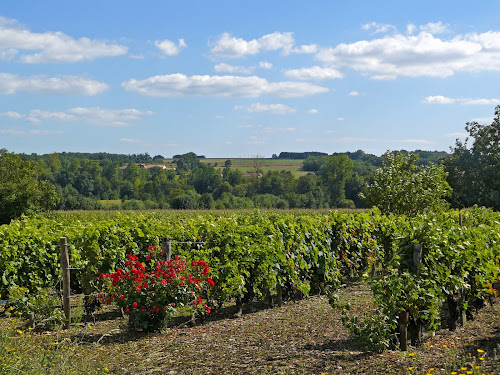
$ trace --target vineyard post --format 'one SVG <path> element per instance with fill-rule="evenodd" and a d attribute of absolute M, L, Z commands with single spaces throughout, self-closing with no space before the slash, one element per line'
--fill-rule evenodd
<path fill-rule="evenodd" d="M 70 294 L 70 270 L 69 259 L 67 237 L 60 237 L 60 244 L 61 256 L 60 260 L 61 264 L 63 279 L 63 307 L 66 320 L 66 324 L 65 325 L 66 329 L 70 329 L 71 319 Z"/>
<path fill-rule="evenodd" d="M 171 258 L 172 249 L 171 242 L 171 238 L 164 238 L 163 237 L 161 249 L 162 247 L 163 258 L 165 261 L 169 261 Z"/>
<path fill-rule="evenodd" d="M 400 349 L 403 351 L 407 351 L 408 347 L 408 342 L 407 329 L 409 321 L 409 312 L 403 312 L 399 314 L 398 324 L 400 332 Z"/>

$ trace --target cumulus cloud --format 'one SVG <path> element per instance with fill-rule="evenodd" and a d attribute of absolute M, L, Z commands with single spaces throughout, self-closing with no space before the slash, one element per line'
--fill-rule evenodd
<path fill-rule="evenodd" d="M 86 78 L 75 76 L 70 76 L 48 77 L 41 75 L 23 77 L 15 74 L 4 73 L 0 73 L 0 94 L 32 93 L 37 94 L 72 95 L 87 95 L 92 96 L 103 92 L 109 88 L 107 84 Z"/>
<path fill-rule="evenodd" d="M 339 121 L 343 121 L 346 120 L 342 117 L 338 117 L 337 120 Z"/>
<path fill-rule="evenodd" d="M 329 92 L 328 88 L 301 82 L 270 82 L 263 78 L 255 76 L 244 77 L 238 76 L 218 76 L 200 75 L 188 76 L 179 73 L 169 75 L 155 76 L 142 80 L 132 79 L 121 84 L 126 90 L 153 97 L 190 96 L 209 96 L 232 97 L 255 97 L 263 95 L 269 95 L 277 97 L 300 97 Z"/>
<path fill-rule="evenodd" d="M 187 45 L 184 40 L 185 39 L 180 39 L 178 40 L 178 44 L 167 39 L 163 40 L 159 40 L 154 42 L 155 45 L 162 53 L 163 54 L 167 56 L 173 56 L 178 55 L 181 51 L 183 49 L 187 47 Z"/>
<path fill-rule="evenodd" d="M 309 115 L 310 114 L 314 114 L 312 115 L 317 114 L 320 112 L 316 109 L 312 109 L 308 110 Z"/>
<path fill-rule="evenodd" d="M 448 25 L 443 24 L 440 20 L 439 22 L 433 23 L 428 23 L 424 25 L 420 26 L 420 30 L 433 34 L 439 34 L 448 31 Z"/>
<path fill-rule="evenodd" d="M 27 63 L 59 63 L 87 61 L 102 57 L 111 57 L 123 55 L 127 53 L 128 47 L 99 40 L 95 40 L 84 37 L 76 39 L 61 32 L 48 32 L 40 33 L 32 32 L 17 23 L 17 21 L 0 17 L 0 57 L 4 59 L 10 59 L 19 54 L 20 61 Z"/>
<path fill-rule="evenodd" d="M 242 38 L 237 38 L 228 33 L 222 33 L 211 50 L 212 54 L 224 57 L 232 58 L 241 57 L 248 55 L 255 55 L 263 51 L 267 51 L 280 50 L 289 51 L 294 44 L 293 34 L 289 32 L 283 33 L 276 32 L 274 33 L 265 35 L 258 39 L 247 41 Z"/>
<path fill-rule="evenodd" d="M 487 105 L 492 106 L 500 104 L 500 99 L 493 99 L 495 98 L 487 99 L 481 98 L 477 99 L 465 98 L 450 98 L 442 96 L 427 96 L 423 101 L 424 103 L 429 104 L 446 104 L 459 103 L 462 105 Z"/>
<path fill-rule="evenodd" d="M 251 104 L 247 109 L 247 112 L 253 113 L 258 112 L 268 112 L 274 114 L 283 115 L 292 113 L 296 113 L 296 109 L 291 107 L 284 104 L 269 104 L 253 103 L 255 104 Z"/>
<path fill-rule="evenodd" d="M 352 91 L 347 94 L 350 96 L 358 96 L 361 94 L 357 91 Z"/>
<path fill-rule="evenodd" d="M 362 29 L 370 31 L 374 34 L 379 33 L 385 33 L 389 31 L 397 29 L 392 25 L 388 24 L 381 24 L 376 22 L 373 22 L 362 25 Z"/>
<path fill-rule="evenodd" d="M 316 44 L 296 46 L 292 32 L 276 32 L 262 36 L 257 39 L 253 39 L 248 41 L 242 38 L 233 37 L 230 33 L 225 33 L 221 34 L 210 51 L 214 55 L 227 58 L 238 58 L 250 55 L 254 55 L 266 51 L 280 51 L 285 55 L 293 53 L 302 54 L 311 53 L 316 53 L 318 48 Z"/>
<path fill-rule="evenodd" d="M 260 63 L 259 61 L 259 67 L 263 69 L 268 69 L 266 70 L 272 69 L 273 65 L 272 63 L 268 62 L 261 61 Z"/>
<path fill-rule="evenodd" d="M 85 108 L 78 107 L 63 111 L 48 111 L 37 109 L 31 110 L 28 114 L 23 114 L 16 112 L 8 111 L 10 112 L 0 113 L 0 117 L 7 117 L 15 119 L 23 119 L 31 123 L 40 124 L 47 121 L 62 122 L 67 122 L 82 121 L 87 123 L 105 126 L 131 126 L 130 121 L 141 120 L 144 116 L 154 114 L 150 111 L 141 111 L 132 108 L 128 109 L 108 109 L 97 107 Z"/>
<path fill-rule="evenodd" d="M 437 96 L 429 96 L 425 98 L 423 102 L 427 104 L 451 104 L 455 102 L 456 100 L 457 99 L 450 98 L 443 96 L 439 95 Z"/>
<path fill-rule="evenodd" d="M 214 66 L 214 70 L 217 72 L 236 73 L 248 74 L 252 73 L 255 69 L 254 67 L 234 66 L 229 64 L 223 63 L 219 63 Z"/>
<path fill-rule="evenodd" d="M 318 60 L 329 64 L 337 69 L 343 68 L 356 70 L 368 75 L 373 79 L 394 79 L 399 76 L 416 77 L 447 77 L 459 72 L 500 71 L 500 32 L 489 31 L 481 34 L 473 33 L 462 35 L 457 35 L 450 39 L 438 38 L 434 34 L 446 30 L 445 26 L 440 23 L 422 25 L 423 30 L 415 35 L 405 35 L 398 33 L 394 35 L 371 40 L 364 40 L 351 43 L 343 43 L 331 48 L 321 49 L 316 56 Z"/>
<path fill-rule="evenodd" d="M 284 74 L 288 77 L 300 80 L 323 80 L 330 79 L 343 78 L 343 74 L 335 69 L 331 68 L 326 68 L 318 66 L 312 66 L 314 67 L 306 68 L 286 70 Z"/>

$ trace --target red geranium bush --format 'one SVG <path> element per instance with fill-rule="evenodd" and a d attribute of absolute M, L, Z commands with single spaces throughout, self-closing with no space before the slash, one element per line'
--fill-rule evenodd
<path fill-rule="evenodd" d="M 202 295 L 210 287 L 214 286 L 213 280 L 208 276 L 209 267 L 204 260 L 187 262 L 179 256 L 167 261 L 160 259 L 161 251 L 158 246 L 150 247 L 144 262 L 140 262 L 137 256 L 128 253 L 124 268 L 118 268 L 115 272 L 102 274 L 98 277 L 103 283 L 103 292 L 100 296 L 102 301 L 106 303 L 116 302 L 129 316 L 130 328 L 135 329 L 139 328 L 148 331 L 157 331 L 164 327 L 167 320 L 180 306 L 192 312 L 210 314 L 210 309 L 204 301 Z"/>

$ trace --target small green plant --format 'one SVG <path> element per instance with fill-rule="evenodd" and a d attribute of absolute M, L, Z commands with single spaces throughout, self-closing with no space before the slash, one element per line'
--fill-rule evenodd
<path fill-rule="evenodd" d="M 65 318 L 60 301 L 54 288 L 46 288 L 42 289 L 36 293 L 30 293 L 28 289 L 12 285 L 9 289 L 9 305 L 6 311 L 7 315 L 18 317 L 24 319 L 34 326 L 44 329 L 52 330 L 61 326 Z"/>

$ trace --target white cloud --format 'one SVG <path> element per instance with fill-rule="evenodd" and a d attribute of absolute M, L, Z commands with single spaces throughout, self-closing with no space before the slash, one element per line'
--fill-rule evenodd
<path fill-rule="evenodd" d="M 440 20 L 439 22 L 433 23 L 428 23 L 424 25 L 420 26 L 420 30 L 433 34 L 437 34 L 444 33 L 449 30 L 448 29 L 448 25 L 443 24 Z"/>
<path fill-rule="evenodd" d="M 464 98 L 450 98 L 442 96 L 427 96 L 423 102 L 427 104 L 446 104 L 459 103 L 462 105 L 485 105 L 494 106 L 500 104 L 500 99 L 486 99 L 482 98 L 478 99 Z"/>
<path fill-rule="evenodd" d="M 273 65 L 272 63 L 268 62 L 261 61 L 260 63 L 259 61 L 259 67 L 263 69 L 268 69 L 266 70 L 272 69 Z"/>
<path fill-rule="evenodd" d="M 408 24 L 406 30 L 407 34 L 413 34 L 417 28 L 414 24 Z"/>
<path fill-rule="evenodd" d="M 342 117 L 338 117 L 337 120 L 339 121 L 343 121 L 346 120 Z"/>
<path fill-rule="evenodd" d="M 216 115 L 215 118 L 218 119 L 224 119 L 224 116 L 220 115 Z"/>
<path fill-rule="evenodd" d="M 489 105 L 491 106 L 500 105 L 500 99 L 464 99 L 462 103 L 462 104 L 467 105 Z"/>
<path fill-rule="evenodd" d="M 312 66 L 314 67 L 297 69 L 287 70 L 284 74 L 288 77 L 300 80 L 323 80 L 330 79 L 343 78 L 343 74 L 335 69 L 331 68 L 325 68 L 318 66 Z"/>
<path fill-rule="evenodd" d="M 445 97 L 440 95 L 436 96 L 429 96 L 425 98 L 423 102 L 427 104 L 451 104 L 455 102 L 456 100 L 457 99 Z"/>
<path fill-rule="evenodd" d="M 302 46 L 292 48 L 290 52 L 292 53 L 299 54 L 312 54 L 317 53 L 318 49 L 318 46 L 315 44 L 312 44 L 308 45 L 300 45 Z"/>
<path fill-rule="evenodd" d="M 248 41 L 242 38 L 235 37 L 228 33 L 224 33 L 219 36 L 211 50 L 212 55 L 228 58 L 237 58 L 244 57 L 248 55 L 256 55 L 265 51 L 281 51 L 285 56 L 292 53 L 299 54 L 312 54 L 317 52 L 318 48 L 316 44 L 295 46 L 295 41 L 292 32 L 276 32 L 262 36 L 257 39 L 253 39 Z"/>
<path fill-rule="evenodd" d="M 312 109 L 308 110 L 309 115 L 310 114 L 314 114 L 312 115 L 317 114 L 320 112 L 316 109 Z"/>
<path fill-rule="evenodd" d="M 301 82 L 268 82 L 266 79 L 255 76 L 244 77 L 238 76 L 218 76 L 200 75 L 188 76 L 179 73 L 169 75 L 155 76 L 142 80 L 132 79 L 121 84 L 126 90 L 153 97 L 190 96 L 209 96 L 232 97 L 255 97 L 263 95 L 269 95 L 277 97 L 300 97 L 329 92 L 328 88 Z"/>
<path fill-rule="evenodd" d="M 34 51 L 34 53 L 20 53 L 20 60 L 25 63 L 59 63 L 85 61 L 93 60 L 102 57 L 110 57 L 123 55 L 127 53 L 128 47 L 99 40 L 93 40 L 86 37 L 75 39 L 61 32 L 50 32 L 38 33 L 32 32 L 18 24 L 17 21 L 0 17 L 0 53 L 3 58 L 7 57 L 11 59 L 21 51 Z"/>
<path fill-rule="evenodd" d="M 141 120 L 145 116 L 154 114 L 150 111 L 140 111 L 136 109 L 108 109 L 96 107 L 88 108 L 77 107 L 64 111 L 48 111 L 37 109 L 32 110 L 27 114 L 22 114 L 15 112 L 7 112 L 0 114 L 1 117 L 8 117 L 16 119 L 24 119 L 29 122 L 39 124 L 49 121 L 64 122 L 68 122 L 81 121 L 87 123 L 105 126 L 131 126 L 130 121 Z"/>
<path fill-rule="evenodd" d="M 154 42 L 155 45 L 164 55 L 169 56 L 173 56 L 178 55 L 181 51 L 183 49 L 187 47 L 187 45 L 184 40 L 185 39 L 180 39 L 178 40 L 178 44 L 167 39 L 163 40 L 159 40 Z"/>
<path fill-rule="evenodd" d="M 351 43 L 342 43 L 333 48 L 327 48 L 320 50 L 316 57 L 320 61 L 331 64 L 337 69 L 343 68 L 357 70 L 364 74 L 370 75 L 372 79 L 394 79 L 399 76 L 416 77 L 447 77 L 460 72 L 500 71 L 500 32 L 489 31 L 481 34 L 473 33 L 462 35 L 457 35 L 450 39 L 442 39 L 427 31 L 421 31 L 416 35 L 406 35 L 398 34 L 368 41 L 364 40 Z M 423 25 L 423 28 L 435 32 L 441 32 L 446 29 L 441 23 Z"/>
<path fill-rule="evenodd" d="M 283 104 L 269 104 L 253 103 L 255 104 L 251 104 L 247 109 L 247 112 L 253 113 L 258 112 L 268 112 L 274 114 L 284 115 L 286 114 L 295 113 L 296 109 Z"/>
<path fill-rule="evenodd" d="M 358 96 L 361 94 L 357 91 L 352 91 L 347 94 L 350 96 Z"/>
<path fill-rule="evenodd" d="M 7 111 L 9 112 L 1 113 L 0 112 L 0 117 L 5 117 L 15 119 L 23 119 L 25 116 L 17 112 L 11 111 Z"/>
<path fill-rule="evenodd" d="M 362 25 L 362 29 L 367 30 L 373 30 L 373 34 L 380 33 L 385 33 L 392 30 L 396 30 L 394 26 L 389 24 L 381 24 L 376 22 L 373 22 Z"/>
<path fill-rule="evenodd" d="M 42 75 L 22 77 L 18 75 L 6 73 L 0 73 L 0 94 L 30 93 L 39 94 L 72 95 L 96 95 L 108 89 L 107 84 L 86 78 L 74 76 L 47 77 Z"/>
<path fill-rule="evenodd" d="M 238 73 L 248 74 L 252 73 L 255 69 L 254 67 L 234 66 L 229 64 L 223 63 L 219 63 L 214 66 L 214 70 L 217 72 Z"/>
<path fill-rule="evenodd" d="M 242 57 L 248 55 L 255 55 L 263 51 L 270 51 L 281 50 L 285 53 L 291 50 L 294 44 L 293 34 L 290 32 L 283 33 L 275 32 L 274 33 L 265 35 L 261 38 L 248 41 L 241 38 L 237 38 L 228 33 L 222 33 L 211 50 L 212 54 L 224 57 L 231 58 Z"/>

